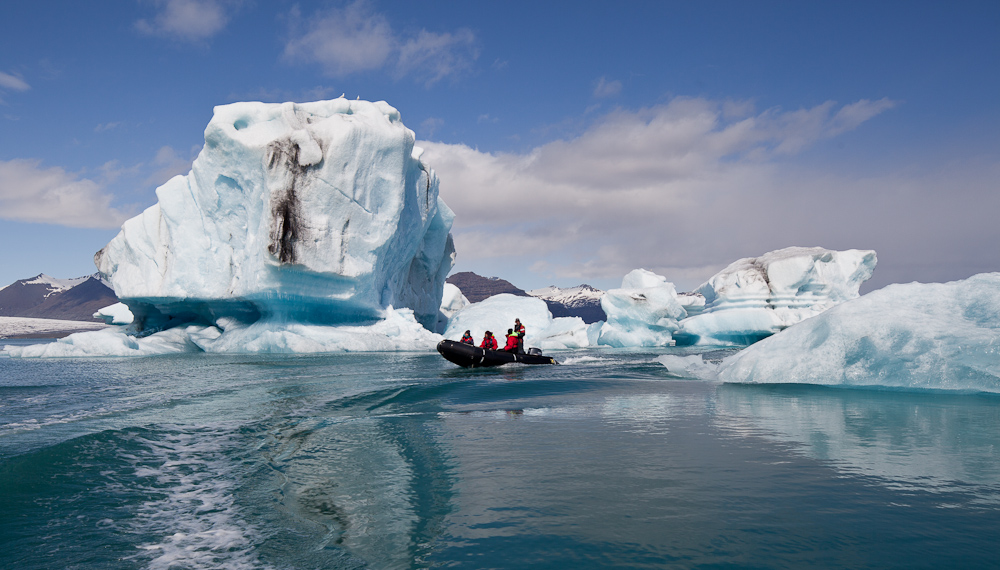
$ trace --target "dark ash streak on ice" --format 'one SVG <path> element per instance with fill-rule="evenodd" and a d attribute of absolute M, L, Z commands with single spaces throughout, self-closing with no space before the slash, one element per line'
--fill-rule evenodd
<path fill-rule="evenodd" d="M 286 182 L 284 187 L 276 191 L 272 191 L 272 225 L 268 250 L 273 255 L 283 264 L 291 264 L 296 262 L 295 244 L 302 236 L 297 190 L 307 176 L 309 166 L 299 165 L 300 148 L 297 143 L 287 140 L 272 142 L 268 147 L 267 168 L 274 178 Z"/>

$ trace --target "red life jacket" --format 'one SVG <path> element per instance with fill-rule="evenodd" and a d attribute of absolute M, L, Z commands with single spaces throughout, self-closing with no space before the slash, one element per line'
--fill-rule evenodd
<path fill-rule="evenodd" d="M 485 349 L 489 349 L 496 350 L 498 346 L 495 336 L 489 336 L 484 338 L 480 347 Z"/>
<path fill-rule="evenodd" d="M 503 350 L 507 351 L 511 351 L 516 349 L 519 343 L 519 339 L 516 334 L 512 334 L 507 336 L 507 341 L 506 345 Z"/>

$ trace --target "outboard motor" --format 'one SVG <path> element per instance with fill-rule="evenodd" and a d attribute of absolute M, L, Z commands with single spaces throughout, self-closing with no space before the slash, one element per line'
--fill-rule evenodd
<path fill-rule="evenodd" d="M 539 348 L 535 347 L 532 347 L 528 349 L 528 354 L 530 355 L 541 356 L 543 351 Z"/>

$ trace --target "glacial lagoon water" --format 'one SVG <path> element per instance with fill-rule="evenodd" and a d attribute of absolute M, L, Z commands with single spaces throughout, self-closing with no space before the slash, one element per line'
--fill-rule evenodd
<path fill-rule="evenodd" d="M 464 370 L 426 353 L 248 356 L 184 355 L 126 359 L 0 360 L 0 567 L 20 570 L 120 568 L 316 569 L 367 568 L 987 568 L 1000 565 L 1000 395 L 786 385 L 728 385 L 675 376 L 655 359 L 668 351 L 586 350 L 554 354 L 563 365 Z"/>

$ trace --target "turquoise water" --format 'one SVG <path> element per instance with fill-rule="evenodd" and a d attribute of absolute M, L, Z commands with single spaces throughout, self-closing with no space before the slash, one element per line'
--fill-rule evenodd
<path fill-rule="evenodd" d="M 354 354 L 298 357 L 186 355 L 130 359 L 46 360 L 0 359 L 0 567 L 21 570 L 63 568 L 607 568 L 1000 568 L 1000 396 L 798 386 L 723 385 L 675 376 L 654 360 L 661 352 L 592 350 L 557 354 L 564 365 L 461 370 L 433 354 Z"/>

